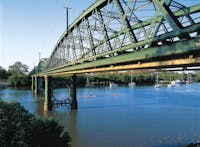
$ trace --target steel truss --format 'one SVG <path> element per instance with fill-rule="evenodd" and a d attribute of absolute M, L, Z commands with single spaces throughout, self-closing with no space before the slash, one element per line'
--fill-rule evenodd
<path fill-rule="evenodd" d="M 98 0 L 86 10 L 69 26 L 69 30 L 63 33 L 55 46 L 53 51 L 48 60 L 46 68 L 42 68 L 47 72 L 77 64 L 87 63 L 93 61 L 97 61 L 103 59 L 141 51 L 153 48 L 154 47 L 161 47 L 183 41 L 198 37 L 200 28 L 200 4 L 196 0 L 196 5 L 189 7 L 174 0 Z"/>

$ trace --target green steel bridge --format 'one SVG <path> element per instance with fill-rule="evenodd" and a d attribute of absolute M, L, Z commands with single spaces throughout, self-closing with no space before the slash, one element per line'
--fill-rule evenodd
<path fill-rule="evenodd" d="M 33 89 L 37 90 L 37 77 L 45 77 L 45 103 L 50 110 L 51 98 L 49 82 L 52 76 L 73 76 L 72 91 L 72 108 L 77 108 L 76 93 L 76 88 L 75 83 L 76 75 L 88 73 L 95 73 L 115 71 L 133 70 L 154 69 L 173 68 L 182 67 L 186 69 L 197 66 L 200 66 L 200 3 L 198 0 L 194 0 L 191 5 L 189 5 L 190 1 L 178 0 L 97 0 L 95 3 L 85 10 L 83 12 L 69 27 L 61 36 L 55 46 L 49 58 L 41 60 L 31 73 L 33 80 Z"/>

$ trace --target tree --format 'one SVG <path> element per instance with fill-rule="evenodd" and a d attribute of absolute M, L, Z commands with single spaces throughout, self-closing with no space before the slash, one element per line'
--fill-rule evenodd
<path fill-rule="evenodd" d="M 31 84 L 30 77 L 25 74 L 28 72 L 28 66 L 18 61 L 19 62 L 15 62 L 12 66 L 9 66 L 8 73 L 10 75 L 8 79 L 8 82 L 11 86 L 16 87 L 30 87 Z"/>
<path fill-rule="evenodd" d="M 8 72 L 12 74 L 26 74 L 28 71 L 28 66 L 27 65 L 22 63 L 18 61 L 16 62 L 11 66 L 9 66 Z"/>
<path fill-rule="evenodd" d="M 30 87 L 31 85 L 31 78 L 28 76 L 24 74 L 25 75 L 21 74 L 13 74 L 10 76 L 9 77 L 7 81 L 9 84 L 10 85 L 14 87 Z"/>
<path fill-rule="evenodd" d="M 200 72 L 196 74 L 196 81 L 199 82 L 200 82 Z"/>
<path fill-rule="evenodd" d="M 64 132 L 64 130 L 62 126 L 61 126 L 56 122 L 52 120 L 44 120 L 34 117 L 34 115 L 30 113 L 22 106 L 18 103 L 6 103 L 0 100 L 0 146 L 10 147 L 14 147 L 18 146 L 23 147 L 47 147 L 45 146 L 54 147 L 54 146 L 61 147 L 70 147 L 69 142 L 71 141 L 70 137 L 67 132 Z"/>
<path fill-rule="evenodd" d="M 0 67 L 0 79 L 7 79 L 8 75 L 6 70 L 1 66 Z"/>

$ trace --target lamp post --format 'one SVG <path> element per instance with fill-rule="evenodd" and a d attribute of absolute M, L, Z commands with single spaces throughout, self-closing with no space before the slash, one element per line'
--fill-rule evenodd
<path fill-rule="evenodd" d="M 69 13 L 68 11 L 70 10 L 68 9 L 72 9 L 68 7 L 64 7 L 66 10 L 66 30 L 68 34 L 68 21 L 69 15 L 68 17 Z"/>

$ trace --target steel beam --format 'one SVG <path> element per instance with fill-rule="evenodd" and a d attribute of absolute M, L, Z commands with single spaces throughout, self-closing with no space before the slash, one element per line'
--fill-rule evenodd
<path fill-rule="evenodd" d="M 144 63 L 140 63 L 127 65 L 115 66 L 99 68 L 90 69 L 86 69 L 70 71 L 63 72 L 57 73 L 53 74 L 55 73 L 50 74 L 53 76 L 61 76 L 74 74 L 93 73 L 103 72 L 114 71 L 132 70 L 145 69 L 152 69 L 163 68 L 174 67 L 178 67 L 189 66 L 195 64 L 199 66 L 200 66 L 200 57 L 191 59 L 190 58 L 176 59 L 163 61 L 159 61 Z"/>
<path fill-rule="evenodd" d="M 176 55 L 177 56 L 181 55 L 182 54 L 188 54 L 198 52 L 200 51 L 200 46 L 197 46 L 196 43 L 200 42 L 200 38 L 195 38 L 197 39 L 191 39 L 183 42 L 179 42 L 169 45 L 162 46 L 145 49 L 141 50 L 141 51 L 124 54 L 119 56 L 111 57 L 86 63 L 78 64 L 73 66 L 63 67 L 63 68 L 52 71 L 41 73 L 44 74 L 50 74 L 68 71 L 81 70 L 81 69 L 94 68 L 111 65 L 114 65 L 124 63 L 128 64 L 130 62 L 141 62 L 152 59 L 160 57 L 165 57 L 165 58 Z"/>
<path fill-rule="evenodd" d="M 190 14 L 197 12 L 199 12 L 200 10 L 200 5 L 196 5 L 194 6 L 193 6 L 189 8 L 184 8 L 175 12 L 174 13 L 175 16 L 178 17 Z M 152 19 L 148 19 L 150 20 L 147 20 L 143 22 L 137 24 L 133 26 L 132 27 L 133 30 L 136 29 L 147 26 L 148 25 L 152 22 Z M 56 44 L 54 48 L 54 52 L 51 54 L 50 58 L 52 58 L 52 56 L 55 51 L 55 50 L 59 44 L 59 43 L 65 36 L 65 32 L 60 38 Z M 110 36 L 109 35 L 109 40 L 110 40 L 118 36 L 118 33 L 116 33 L 114 34 Z M 103 44 L 104 42 L 105 41 L 98 43 L 98 46 Z M 158 21 L 162 18 L 160 17 L 159 16 L 157 21 Z M 112 52 L 107 52 L 108 54 L 112 54 Z M 125 30 L 121 32 L 123 33 L 122 34 L 126 32 Z M 53 60 L 51 59 L 50 59 L 49 62 L 54 62 L 50 60 Z M 96 46 L 96 44 L 94 48 L 98 47 Z M 144 43 L 145 44 L 146 41 L 145 40 Z M 82 20 L 84 18 L 83 16 Z M 148 42 L 148 39 L 147 41 Z M 96 56 L 95 57 L 96 59 Z"/>
<path fill-rule="evenodd" d="M 158 11 L 161 11 L 162 14 L 165 18 L 169 24 L 170 24 L 174 31 L 178 31 L 184 27 L 181 25 L 181 24 L 174 15 L 172 11 L 169 9 L 169 4 L 168 6 L 164 0 L 159 1 L 161 0 L 153 0 L 154 4 L 157 4 L 155 5 L 159 8 Z"/>
<path fill-rule="evenodd" d="M 132 43 L 137 42 L 137 39 L 134 33 L 127 17 L 125 12 L 124 11 L 122 6 L 119 0 L 114 0 L 114 2 L 116 6 L 120 17 L 123 25 L 125 29 L 131 43 L 134 44 Z"/>
<path fill-rule="evenodd" d="M 93 54 L 93 55 L 97 55 L 96 54 L 94 46 L 93 36 L 92 35 L 90 26 L 88 18 L 85 19 L 85 20 L 87 28 L 88 36 L 89 41 L 91 50 Z"/>
<path fill-rule="evenodd" d="M 161 54 L 163 56 L 168 56 L 169 51 L 172 55 L 173 51 L 171 50 L 167 51 L 167 47 L 171 48 L 171 45 L 167 46 L 161 46 L 161 47 L 157 45 L 154 49 L 148 47 L 152 41 L 157 43 L 172 39 L 178 37 L 185 38 L 185 36 L 189 36 L 190 33 L 197 32 L 200 30 L 200 24 L 194 22 L 191 17 L 189 18 L 187 17 L 190 14 L 200 11 L 200 5 L 189 7 L 191 8 L 182 8 L 176 12 L 172 12 L 169 8 L 167 1 L 162 0 L 158 1 L 159 0 L 152 0 L 156 3 L 157 7 L 160 7 L 161 13 L 165 16 L 164 20 L 168 21 L 173 26 L 173 30 L 179 28 L 178 31 L 167 32 L 159 36 L 156 36 L 150 39 L 143 40 L 139 42 L 131 43 L 125 46 L 117 48 L 112 48 L 111 44 L 110 44 L 110 40 L 118 37 L 119 33 L 124 34 L 133 30 L 141 28 L 147 26 L 151 24 L 153 19 L 150 19 L 143 22 L 139 22 L 139 23 L 132 26 L 128 25 L 129 21 L 127 17 L 127 13 L 123 10 L 122 6 L 119 0 L 99 0 L 95 3 L 84 12 L 80 16 L 70 27 L 70 33 L 66 34 L 64 33 L 58 41 L 53 52 L 48 62 L 52 64 L 51 69 L 44 71 L 45 70 L 37 71 L 40 75 L 44 75 L 50 73 L 62 72 L 66 70 L 66 69 L 71 70 L 83 68 L 87 68 L 112 65 L 113 64 L 119 64 L 129 62 L 134 62 L 140 59 L 143 60 L 147 60 L 149 56 L 150 58 L 159 57 L 159 54 L 152 54 L 152 50 L 158 50 L 156 48 L 162 48 Z M 103 44 L 108 42 L 111 50 L 106 52 L 100 52 L 100 54 L 93 54 L 93 56 L 88 57 L 83 59 L 83 58 L 78 59 L 75 57 L 78 50 L 75 49 L 76 46 L 74 41 L 75 37 L 73 35 L 75 27 L 80 27 L 81 23 L 88 19 L 87 18 L 91 16 L 95 9 L 96 10 L 99 22 L 101 22 L 103 32 L 104 36 L 104 40 L 100 41 L 96 44 L 90 45 L 94 51 L 98 46 L 104 45 Z M 117 9 L 121 17 L 122 23 L 125 29 L 114 33 L 109 36 L 100 10 L 105 6 L 112 2 L 117 5 Z M 66 35 L 71 35 L 71 40 L 73 43 L 72 47 L 75 54 L 71 63 L 60 66 L 61 59 L 57 60 L 61 57 L 60 54 L 62 54 L 62 50 L 60 50 L 62 43 L 66 37 Z M 136 49 L 137 48 L 142 48 L 140 52 L 124 54 L 114 57 L 105 58 L 112 54 L 115 55 L 119 52 L 121 52 L 132 49 Z M 191 25 L 187 27 L 183 27 L 177 19 L 177 18 L 182 16 L 186 16 Z M 174 53 L 178 55 L 183 53 L 187 53 L 192 50 L 196 50 L 197 47 L 184 50 L 180 53 L 176 49 Z M 154 21 L 160 25 L 163 20 L 162 16 L 158 16 Z M 182 44 L 181 39 L 179 42 L 173 43 L 177 45 L 177 43 Z M 143 52 L 146 55 L 144 59 L 142 59 Z M 79 38 L 80 42 L 82 42 L 82 38 Z M 147 46 L 148 48 L 143 49 L 144 46 Z M 125 59 L 125 58 L 129 59 L 126 62 Z M 198 41 L 198 38 L 193 39 Z M 190 45 L 184 45 L 190 47 Z M 190 43 L 192 42 L 190 38 Z M 103 57 L 106 59 L 101 59 Z M 185 40 L 182 42 L 186 42 Z M 130 56 L 131 58 L 129 61 Z M 88 62 L 93 61 L 95 62 Z"/>
<path fill-rule="evenodd" d="M 96 16 L 97 16 L 100 23 L 101 33 L 102 31 L 103 37 L 104 37 L 103 42 L 106 43 L 110 51 L 111 49 L 112 51 L 112 48 L 109 38 L 107 30 L 102 16 L 101 11 L 102 10 L 96 9 L 95 12 L 96 12 Z"/>
<path fill-rule="evenodd" d="M 100 55 L 98 55 L 88 58 L 88 60 L 92 60 L 92 58 L 97 58 L 101 56 L 104 56 L 108 54 L 114 53 L 118 51 L 123 51 L 128 49 L 142 46 L 152 42 L 152 41 L 155 42 L 161 41 L 170 37 L 171 38 L 176 36 L 180 34 L 188 33 L 196 31 L 200 29 L 200 24 L 196 24 L 196 25 L 189 27 L 178 32 L 172 32 L 165 34 L 161 36 L 154 37 L 153 40 L 147 40 L 144 42 L 139 42 L 135 44 L 126 46 L 122 48 L 116 49 L 112 51 L 104 53 Z M 47 73 L 52 71 L 62 69 L 68 67 L 66 66 L 71 66 L 77 64 L 82 63 L 87 59 L 83 59 L 76 62 L 73 62 L 69 64 L 64 66 L 60 66 L 60 67 L 45 71 L 43 71 L 43 73 Z M 183 48 L 188 46 L 190 44 L 186 44 L 185 43 L 189 41 L 189 42 L 193 42 L 194 47 L 195 46 L 195 42 L 200 42 L 198 37 L 195 39 L 191 39 L 187 41 L 178 42 L 173 44 L 172 45 L 172 46 L 178 43 L 182 45 L 184 46 L 180 46 L 180 51 Z M 151 48 L 148 48 L 144 49 L 135 53 L 131 53 L 136 55 L 144 52 L 145 50 L 146 54 L 147 54 L 151 52 Z M 135 56 L 137 57 L 132 57 L 132 59 L 136 59 L 141 56 Z M 113 57 L 116 58 L 120 58 L 124 56 L 120 55 L 119 57 Z M 164 46 L 166 49 L 168 52 L 168 46 Z M 109 60 L 110 59 L 103 59 L 105 60 Z M 112 61 L 111 57 L 110 60 L 110 61 Z M 194 48 L 198 48 L 200 47 L 196 47 Z M 98 62 L 98 59 L 97 61 L 94 62 Z M 159 47 L 154 47 L 157 48 Z M 160 46 L 159 48 L 161 48 Z M 120 61 L 119 59 L 118 61 Z M 172 51 L 173 53 L 173 50 Z M 175 55 L 175 52 L 174 53 Z"/>

